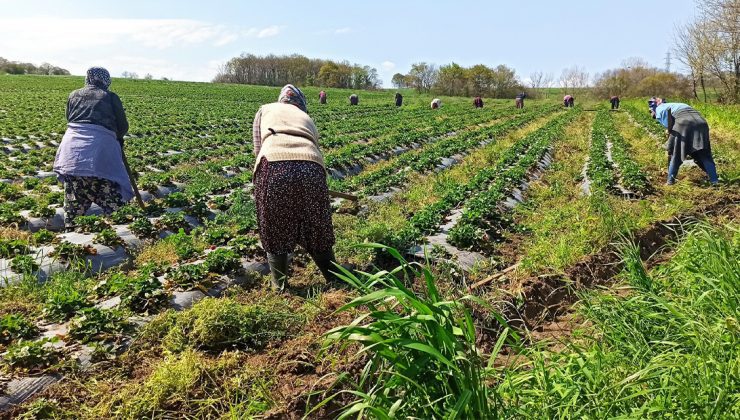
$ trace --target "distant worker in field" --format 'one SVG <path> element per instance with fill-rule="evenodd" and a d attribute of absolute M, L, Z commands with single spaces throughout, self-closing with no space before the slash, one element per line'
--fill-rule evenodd
<path fill-rule="evenodd" d="M 66 110 L 67 128 L 56 154 L 53 169 L 64 186 L 64 198 L 65 226 L 68 231 L 74 229 L 74 219 L 85 214 L 93 203 L 97 204 L 105 214 L 110 214 L 132 199 L 134 195 L 132 186 L 123 161 L 122 149 L 125 135 L 128 131 L 129 126 L 121 100 L 116 94 L 108 90 L 111 83 L 111 76 L 105 68 L 93 67 L 87 70 L 84 87 L 74 91 L 69 95 Z"/>
<path fill-rule="evenodd" d="M 309 253 L 328 282 L 336 278 L 331 272 L 335 260 L 333 246 L 335 242 L 324 159 L 318 143 L 319 135 L 314 122 L 307 113 L 306 99 L 301 91 L 292 85 L 286 85 L 281 91 L 278 102 L 264 105 L 257 111 L 253 124 L 253 140 L 256 159 L 254 170 L 254 192 L 260 239 L 267 256 L 272 276 L 273 289 L 282 290 L 287 280 L 288 257 L 298 244 Z"/>
<path fill-rule="evenodd" d="M 441 106 L 441 100 L 437 98 L 436 98 L 432 100 L 431 104 L 431 108 L 434 109 L 439 109 Z"/>
<path fill-rule="evenodd" d="M 395 106 L 399 107 L 402 106 L 403 98 L 403 97 L 400 92 L 396 92 L 395 97 Z"/>
<path fill-rule="evenodd" d="M 359 101 L 358 95 L 356 94 L 351 94 L 349 98 L 350 102 L 350 105 L 358 105 Z"/>
<path fill-rule="evenodd" d="M 669 158 L 669 163 L 667 185 L 673 185 L 676 181 L 676 177 L 683 161 L 690 156 L 699 167 L 707 174 L 712 185 L 718 185 L 718 177 L 715 163 L 712 157 L 708 124 L 698 111 L 685 103 L 666 103 L 660 100 L 655 110 L 655 117 L 667 130 L 668 139 L 665 145 Z"/>
<path fill-rule="evenodd" d="M 567 108 L 569 107 L 570 108 L 574 107 L 574 97 L 571 95 L 565 95 L 563 99 L 564 106 Z"/>
<path fill-rule="evenodd" d="M 516 108 L 519 109 L 525 108 L 524 107 L 524 100 L 526 97 L 526 93 L 522 92 L 518 94 L 515 99 Z"/>
<path fill-rule="evenodd" d="M 326 104 L 327 102 L 327 96 L 326 92 L 322 90 L 321 92 L 320 90 L 319 96 L 320 104 Z"/>
<path fill-rule="evenodd" d="M 618 110 L 619 108 L 620 100 L 619 96 L 611 96 L 610 101 L 612 110 Z"/>
<path fill-rule="evenodd" d="M 474 99 L 473 104 L 475 108 L 483 108 L 484 106 L 483 100 L 482 100 L 481 96 L 476 96 Z"/>

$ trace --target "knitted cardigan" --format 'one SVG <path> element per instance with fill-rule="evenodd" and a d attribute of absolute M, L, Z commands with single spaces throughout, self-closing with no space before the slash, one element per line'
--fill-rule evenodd
<path fill-rule="evenodd" d="M 269 161 L 281 161 L 298 160 L 315 162 L 325 167 L 323 156 L 318 145 L 319 134 L 313 121 L 305 112 L 293 105 L 281 103 L 273 103 L 262 106 L 255 116 L 253 131 L 254 139 L 254 150 L 257 155 L 254 170 L 255 172 L 263 156 Z"/>

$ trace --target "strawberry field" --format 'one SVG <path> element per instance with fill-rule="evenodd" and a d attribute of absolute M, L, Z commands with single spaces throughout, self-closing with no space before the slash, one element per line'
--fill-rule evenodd
<path fill-rule="evenodd" d="M 343 412 L 372 418 L 415 417 L 430 418 L 539 417 L 650 415 L 652 398 L 661 398 L 674 414 L 701 413 L 702 401 L 737 411 L 738 394 L 710 388 L 710 375 L 665 385 L 671 367 L 654 360 L 620 360 L 633 338 L 625 321 L 623 335 L 589 343 L 590 339 L 618 329 L 609 323 L 632 312 L 624 295 L 647 302 L 638 308 L 666 317 L 665 298 L 673 301 L 676 315 L 706 288 L 724 291 L 700 314 L 696 333 L 715 328 L 716 342 L 696 344 L 696 352 L 716 350 L 714 372 L 728 372 L 724 390 L 738 389 L 737 364 L 723 349 L 737 347 L 738 251 L 737 217 L 740 141 L 736 108 L 711 105 L 696 106 L 709 120 L 721 185 L 712 189 L 697 166 L 682 166 L 679 184 L 666 186 L 665 131 L 647 115 L 643 101 L 625 101 L 622 111 L 608 111 L 606 101 L 591 101 L 567 110 L 555 100 L 528 100 L 525 109 L 516 109 L 513 100 L 486 100 L 486 108 L 474 109 L 468 98 L 444 98 L 441 109 L 429 109 L 430 96 L 406 92 L 403 107 L 396 108 L 391 91 L 360 92 L 360 106 L 348 106 L 349 91 L 328 89 L 328 105 L 318 105 L 318 89 L 306 88 L 309 113 L 318 126 L 331 190 L 359 195 L 359 202 L 332 198 L 337 260 L 345 266 L 342 284 L 327 284 L 304 250 L 294 252 L 288 290 L 280 294 L 270 290 L 265 254 L 259 240 L 252 187 L 252 119 L 259 106 L 276 100 L 279 88 L 140 80 L 115 80 L 110 88 L 122 98 L 131 126 L 124 148 L 146 205 L 143 210 L 133 202 L 106 217 L 94 206 L 72 232 L 64 232 L 63 191 L 50 167 L 66 126 L 64 116 L 67 94 L 83 84 L 78 77 L 0 76 L 0 397 L 1 415 L 58 418 L 335 418 Z M 614 372 L 601 368 L 593 358 L 577 360 L 566 349 L 586 350 L 614 361 Z M 656 327 L 646 333 L 642 356 L 658 350 L 645 343 L 661 342 L 674 332 Z M 641 386 L 625 378 L 633 365 L 657 372 L 658 377 L 640 377 Z M 584 329 L 588 338 L 577 347 L 551 346 Z M 690 253 L 715 246 L 711 259 L 691 262 Z M 697 270 L 712 273 L 706 285 L 695 283 Z M 691 366 L 681 349 L 662 349 Z M 567 373 L 547 365 L 555 358 Z M 670 282 L 671 277 L 687 283 L 686 289 Z M 611 292 L 628 284 L 633 292 Z"/>

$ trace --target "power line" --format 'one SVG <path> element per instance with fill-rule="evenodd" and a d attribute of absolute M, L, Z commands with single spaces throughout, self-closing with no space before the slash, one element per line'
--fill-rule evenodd
<path fill-rule="evenodd" d="M 665 70 L 666 72 L 670 72 L 671 66 L 671 53 L 669 50 L 666 54 L 665 61 Z"/>

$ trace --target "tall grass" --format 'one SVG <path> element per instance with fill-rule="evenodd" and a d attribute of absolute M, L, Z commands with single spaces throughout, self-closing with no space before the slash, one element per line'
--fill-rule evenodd
<path fill-rule="evenodd" d="M 507 408 L 517 416 L 570 417 L 609 418 L 615 417 L 736 418 L 740 415 L 740 330 L 738 323 L 740 293 L 740 234 L 735 226 L 725 230 L 701 225 L 690 233 L 670 262 L 648 274 L 639 258 L 639 250 L 633 246 L 627 246 L 623 253 L 626 264 L 624 279 L 631 288 L 626 296 L 599 294 L 586 297 L 582 305 L 582 314 L 593 323 L 592 335 L 581 344 L 570 343 L 566 351 L 558 353 L 531 351 L 528 355 L 531 362 L 510 371 L 499 389 L 507 401 Z"/>
<path fill-rule="evenodd" d="M 565 337 L 565 348 L 555 352 L 538 345 L 521 351 L 520 363 L 497 368 L 486 362 L 476 346 L 475 327 L 465 301 L 473 297 L 447 301 L 436 289 L 433 276 L 427 268 L 406 262 L 395 250 L 389 250 L 402 264 L 397 269 L 359 278 L 345 271 L 342 277 L 362 294 L 343 308 L 367 308 L 366 312 L 350 324 L 327 332 L 329 343 L 356 344 L 367 361 L 356 382 L 318 405 L 326 405 L 332 398 L 352 396 L 340 418 L 553 418 L 740 418 L 740 231 L 736 225 L 716 227 L 700 224 L 693 226 L 668 263 L 648 271 L 640 259 L 640 249 L 631 243 L 623 247 L 625 285 L 620 293 L 604 292 L 584 294 L 579 311 L 590 325 L 578 339 Z M 402 278 L 422 279 L 423 290 L 416 292 L 407 287 Z M 491 353 L 495 356 L 509 337 L 506 329 Z"/>
<path fill-rule="evenodd" d="M 460 300 L 445 300 L 437 290 L 434 279 L 428 267 L 406 262 L 395 249 L 387 249 L 401 264 L 391 272 L 383 271 L 361 279 L 345 270 L 341 277 L 363 294 L 339 310 L 362 307 L 369 310 L 349 325 L 336 328 L 326 334 L 329 343 L 360 344 L 359 354 L 367 354 L 367 362 L 354 388 L 335 394 L 332 398 L 346 392 L 355 398 L 346 408 L 340 418 L 355 416 L 359 418 L 450 418 L 483 419 L 491 417 L 500 401 L 486 384 L 485 379 L 493 369 L 483 363 L 481 354 L 476 345 L 475 326 L 470 312 L 463 302 L 474 297 L 467 297 Z M 424 285 L 422 293 L 416 293 L 405 285 L 403 277 L 420 279 Z M 507 335 L 503 334 L 497 344 L 496 353 L 500 349 Z M 371 247 L 381 248 L 380 244 Z"/>

